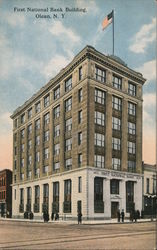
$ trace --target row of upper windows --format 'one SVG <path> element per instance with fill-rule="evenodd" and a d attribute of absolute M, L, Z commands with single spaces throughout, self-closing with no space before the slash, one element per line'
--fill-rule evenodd
<path fill-rule="evenodd" d="M 5 176 L 4 178 L 0 178 L 0 187 L 3 186 L 7 185 L 6 184 L 6 181 Z"/>
<path fill-rule="evenodd" d="M 94 166 L 98 168 L 105 168 L 105 157 L 102 155 L 95 154 L 94 157 Z M 112 169 L 115 170 L 121 170 L 121 160 L 122 159 L 113 157 L 112 160 Z M 128 171 L 131 172 L 135 172 L 136 170 L 136 161 L 128 160 Z"/>
<path fill-rule="evenodd" d="M 67 92 L 71 90 L 72 88 L 72 76 L 69 76 L 71 77 L 66 80 L 65 81 L 65 92 Z M 60 98 L 60 85 L 58 85 L 53 91 L 53 96 L 54 100 L 58 100 L 56 99 Z M 48 107 L 50 104 L 50 94 L 47 94 L 43 99 L 43 104 L 44 108 Z M 36 114 L 40 112 L 41 110 L 41 101 L 38 101 L 35 105 L 35 112 Z M 33 117 L 33 108 L 31 107 L 27 112 L 27 116 L 28 120 Z M 25 123 L 26 119 L 26 112 L 20 116 L 20 124 L 21 124 Z M 82 88 L 78 90 L 78 101 L 81 102 L 83 98 L 82 93 Z M 79 70 L 79 80 L 82 80 L 82 67 L 80 67 Z M 16 129 L 18 125 L 18 121 L 16 118 L 14 121 L 14 126 Z"/>
<path fill-rule="evenodd" d="M 100 68 L 96 66 L 95 69 L 95 76 L 96 80 L 101 81 L 99 82 L 105 83 L 106 81 L 106 70 Z M 112 86 L 116 88 L 117 89 L 122 90 L 122 77 L 119 76 L 113 73 L 112 78 Z M 128 84 L 128 94 L 133 95 L 131 96 L 136 96 L 137 94 L 137 85 L 134 83 L 129 81 Z"/>

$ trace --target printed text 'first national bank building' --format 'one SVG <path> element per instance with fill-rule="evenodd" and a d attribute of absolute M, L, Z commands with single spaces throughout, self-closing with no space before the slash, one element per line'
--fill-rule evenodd
<path fill-rule="evenodd" d="M 63 218 L 76 218 L 78 209 L 82 211 L 83 219 L 106 218 L 115 217 L 118 209 L 124 209 L 126 216 L 131 209 L 142 210 L 142 87 L 145 81 L 141 74 L 132 70 L 121 60 L 114 56 L 106 56 L 90 46 L 86 46 L 82 51 L 75 56 L 73 60 L 42 88 L 12 114 L 13 124 L 13 217 L 23 217 L 24 211 L 33 212 L 35 218 L 41 218 L 44 211 L 58 213 Z"/>

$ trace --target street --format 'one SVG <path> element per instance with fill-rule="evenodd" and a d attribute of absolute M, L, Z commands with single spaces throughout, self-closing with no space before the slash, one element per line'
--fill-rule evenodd
<path fill-rule="evenodd" d="M 8 221 L 2 220 L 4 221 L 0 221 L 0 248 L 3 249 L 130 249 L 146 249 L 148 250 L 155 249 L 156 241 L 156 222 L 137 223 L 111 224 L 85 224 L 79 225 L 72 223 L 46 223 L 24 222 Z"/>

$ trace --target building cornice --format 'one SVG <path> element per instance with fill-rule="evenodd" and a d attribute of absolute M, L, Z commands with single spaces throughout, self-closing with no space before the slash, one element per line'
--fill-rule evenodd
<path fill-rule="evenodd" d="M 79 52 L 69 64 L 64 68 L 53 78 L 43 87 L 35 94 L 21 106 L 17 108 L 14 112 L 10 117 L 13 119 L 26 108 L 32 103 L 36 101 L 54 86 L 58 83 L 64 79 L 69 76 L 76 67 L 86 59 L 91 59 L 95 61 L 96 62 L 100 63 L 109 69 L 110 69 L 127 77 L 141 84 L 143 84 L 147 80 L 142 77 L 142 74 L 136 72 L 124 65 L 118 62 L 109 56 L 106 56 L 98 51 L 94 48 L 90 46 L 87 45 L 83 50 Z"/>

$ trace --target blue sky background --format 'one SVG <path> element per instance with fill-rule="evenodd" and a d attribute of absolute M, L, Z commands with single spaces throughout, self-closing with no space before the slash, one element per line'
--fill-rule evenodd
<path fill-rule="evenodd" d="M 0 0 L 0 100 L 0 169 L 12 167 L 12 123 L 10 116 L 17 107 L 21 105 L 45 84 L 73 59 L 74 56 L 88 44 L 93 46 L 98 50 L 107 55 L 112 53 L 112 24 L 102 31 L 101 24 L 104 17 L 114 9 L 115 11 L 115 54 L 127 63 L 128 67 L 141 72 L 147 81 L 143 88 L 144 108 L 143 117 L 144 121 L 143 136 L 144 145 L 143 148 L 143 159 L 148 163 L 155 163 L 155 119 L 156 93 L 156 53 L 155 49 L 156 41 L 156 0 L 150 0 L 77 0 L 43 0 L 45 1 L 25 0 Z M 36 18 L 35 15 L 39 12 L 18 12 L 14 11 L 14 7 L 23 8 L 54 8 L 62 8 L 65 15 L 64 20 L 61 16 L 61 12 L 57 14 L 59 18 L 55 19 Z M 65 7 L 74 8 L 86 8 L 86 12 L 65 12 Z M 42 13 L 38 13 L 52 15 L 57 13 Z"/>

